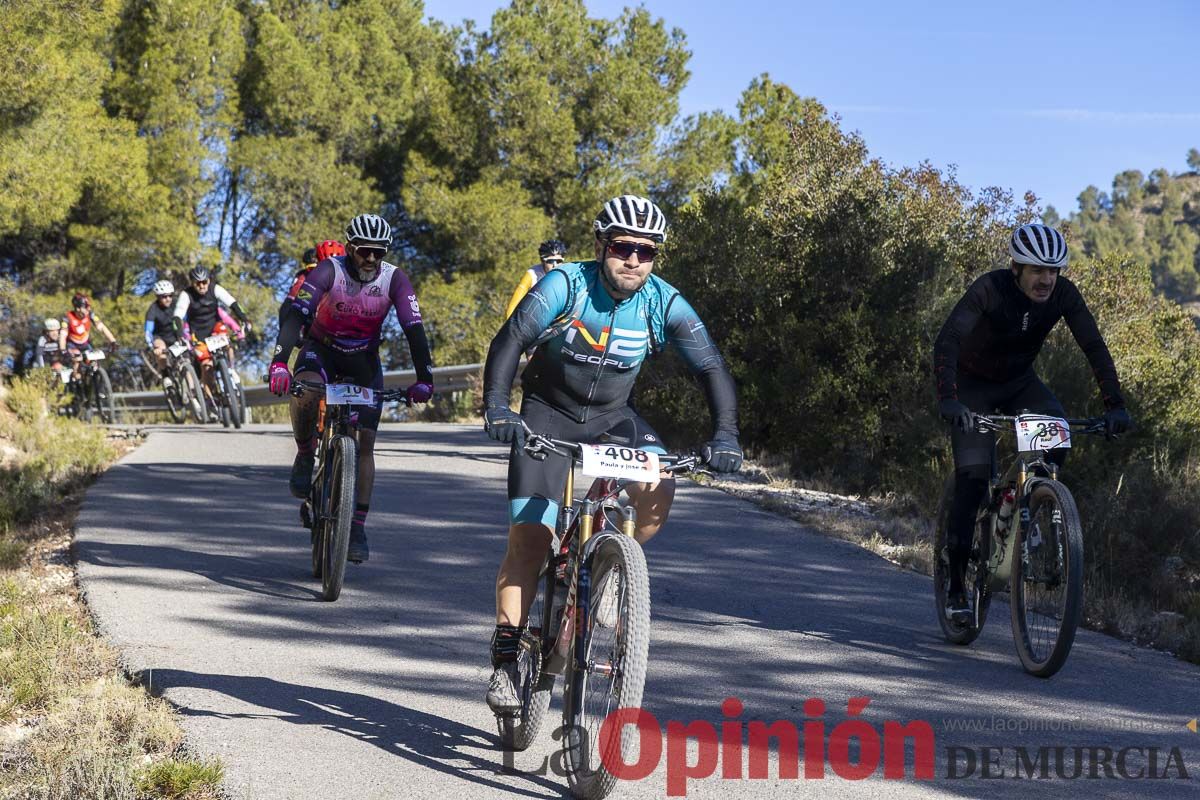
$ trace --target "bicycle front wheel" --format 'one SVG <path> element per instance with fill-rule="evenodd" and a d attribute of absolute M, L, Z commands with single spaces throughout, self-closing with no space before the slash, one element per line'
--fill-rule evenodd
<path fill-rule="evenodd" d="M 194 421 L 200 424 L 206 423 L 208 419 L 207 405 L 203 386 L 193 365 L 189 362 L 183 362 L 176 371 L 176 380 L 182 395 Z"/>
<path fill-rule="evenodd" d="M 540 589 L 531 606 L 526 627 L 523 631 L 518 659 L 520 682 L 518 689 L 522 705 L 519 716 L 502 716 L 499 720 L 501 745 L 511 751 L 525 751 L 537 737 L 549 706 L 556 675 L 543 673 L 543 649 L 545 633 L 552 628 L 550 615 L 554 612 L 553 599 L 556 586 L 555 571 L 552 560 L 548 558 L 539 575 Z"/>
<path fill-rule="evenodd" d="M 1024 669 L 1035 676 L 1046 678 L 1060 670 L 1068 657 L 1082 614 L 1083 572 L 1083 546 L 1082 529 L 1076 505 L 1068 489 L 1058 481 L 1043 479 L 1036 482 L 1029 495 L 1029 524 L 1020 530 L 1015 544 L 1014 565 L 1010 581 L 1012 625 L 1016 647 Z"/>
<path fill-rule="evenodd" d="M 607 767 L 622 758 L 628 764 L 636 760 L 637 736 L 631 726 L 621 726 L 620 735 L 601 741 L 600 730 L 607 716 L 618 709 L 641 707 L 647 665 L 650 623 L 650 592 L 645 557 L 634 538 L 619 534 L 604 535 L 589 559 L 588 617 L 583 635 L 575 637 L 565 685 L 563 747 L 569 787 L 574 796 L 591 800 L 606 797 L 618 780 Z M 576 647 L 583 638 L 582 669 Z"/>
<path fill-rule="evenodd" d="M 350 530 L 353 515 L 357 465 L 356 443 L 350 436 L 342 435 L 333 438 L 330 448 L 328 507 L 321 516 L 325 526 L 322 554 L 322 598 L 328 601 L 334 601 L 340 596 L 346 567 Z"/>
<path fill-rule="evenodd" d="M 113 395 L 110 378 L 105 368 L 97 366 L 95 370 L 93 382 L 96 409 L 103 423 L 110 424 L 115 423 L 115 411 Z"/>
<path fill-rule="evenodd" d="M 233 382 L 229 365 L 224 358 L 214 358 L 217 372 L 216 376 L 221 388 L 222 400 L 228 411 L 227 417 L 235 429 L 240 429 L 242 425 L 242 419 L 239 401 L 238 387 Z M 227 415 L 223 412 L 222 416 L 223 422 Z"/>
<path fill-rule="evenodd" d="M 172 380 L 169 386 L 164 383 L 163 387 L 163 392 L 168 412 L 173 422 L 177 423 L 182 423 L 185 419 L 185 412 L 186 400 L 184 399 L 183 390 L 177 381 Z"/>

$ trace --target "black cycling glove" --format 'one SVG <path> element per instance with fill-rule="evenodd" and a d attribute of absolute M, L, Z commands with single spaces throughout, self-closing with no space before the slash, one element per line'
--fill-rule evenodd
<path fill-rule="evenodd" d="M 973 415 L 968 407 L 956 399 L 946 398 L 939 402 L 938 412 L 941 418 L 951 423 L 961 431 L 967 433 L 973 429 Z"/>
<path fill-rule="evenodd" d="M 704 445 L 701 450 L 701 456 L 706 464 L 719 473 L 729 473 L 736 472 L 741 466 L 743 459 L 743 452 L 736 438 L 718 434 L 718 436 Z"/>
<path fill-rule="evenodd" d="M 506 406 L 491 405 L 486 408 L 484 416 L 485 422 L 485 430 L 491 439 L 506 443 L 516 443 L 519 449 L 525 445 L 526 431 L 522 417 Z"/>
<path fill-rule="evenodd" d="M 1117 435 L 1127 432 L 1134 426 L 1131 418 L 1126 409 L 1122 408 L 1116 408 L 1108 410 L 1104 415 L 1105 431 L 1106 437 L 1111 439 Z"/>

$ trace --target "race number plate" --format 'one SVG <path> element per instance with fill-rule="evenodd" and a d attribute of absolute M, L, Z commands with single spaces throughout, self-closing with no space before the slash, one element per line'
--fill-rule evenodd
<path fill-rule="evenodd" d="M 177 358 L 183 355 L 187 348 L 183 343 L 176 342 L 178 343 L 173 344 L 168 348 L 170 353 Z"/>
<path fill-rule="evenodd" d="M 348 384 L 326 384 L 326 405 L 375 405 L 375 393 L 371 388 Z"/>
<path fill-rule="evenodd" d="M 86 359 L 89 361 L 99 361 L 105 359 L 105 353 L 101 350 L 97 350 L 93 349 L 86 352 Z"/>
<path fill-rule="evenodd" d="M 206 337 L 205 342 L 206 345 L 211 352 L 215 352 L 229 345 L 228 335 L 223 334 L 211 335 L 213 336 Z"/>
<path fill-rule="evenodd" d="M 1070 447 L 1071 434 L 1069 425 L 1065 419 L 1042 415 L 1021 415 L 1016 419 L 1015 428 L 1017 439 L 1017 450 L 1022 451 L 1036 451 Z"/>
<path fill-rule="evenodd" d="M 582 448 L 582 459 L 581 470 L 584 475 L 595 477 L 626 479 L 647 482 L 657 482 L 659 478 L 659 461 L 657 453 L 633 448 L 601 444 L 584 444 Z"/>
<path fill-rule="evenodd" d="M 69 368 L 62 368 L 58 373 L 61 380 L 63 384 L 69 384 L 72 376 L 72 370 Z"/>

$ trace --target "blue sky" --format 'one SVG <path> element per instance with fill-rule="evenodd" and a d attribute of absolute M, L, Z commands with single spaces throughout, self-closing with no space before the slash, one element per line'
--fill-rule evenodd
<path fill-rule="evenodd" d="M 840 115 L 846 128 L 860 131 L 874 155 L 899 166 L 927 160 L 940 167 L 956 164 L 960 181 L 975 189 L 996 184 L 1019 193 L 1030 190 L 1064 214 L 1076 208 L 1076 195 L 1091 183 L 1107 191 L 1115 174 L 1125 169 L 1185 171 L 1187 149 L 1200 146 L 1200 61 L 1196 57 L 1200 26 L 1200 3 L 1195 0 L 1145 0 L 1139 3 L 1106 0 L 1023 3 L 922 2 L 771 0 L 646 0 L 642 5 L 688 35 L 692 77 L 680 100 L 683 114 L 718 109 L 734 114 L 738 97 L 754 76 L 764 72 Z M 426 15 L 454 24 L 469 17 L 485 28 L 494 10 L 508 4 L 489 0 L 426 0 Z M 615 17 L 628 2 L 587 0 L 592 16 Z"/>

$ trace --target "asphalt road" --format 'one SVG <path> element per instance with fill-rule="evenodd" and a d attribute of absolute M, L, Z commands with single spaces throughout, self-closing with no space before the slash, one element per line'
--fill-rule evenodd
<path fill-rule="evenodd" d="M 308 538 L 285 486 L 294 447 L 282 426 L 253 426 L 241 432 L 185 427 L 157 429 L 91 488 L 79 518 L 76 545 L 80 581 L 102 630 L 124 655 L 128 668 L 179 708 L 193 749 L 222 758 L 233 798 L 561 798 L 566 781 L 554 774 L 556 744 L 549 729 L 529 751 L 506 761 L 485 703 L 495 570 L 504 549 L 506 452 L 472 426 L 398 425 L 382 429 L 377 450 L 378 475 L 370 518 L 371 561 L 349 568 L 340 600 L 322 603 L 310 574 Z M 825 724 L 800 737 L 833 753 L 850 732 L 895 741 L 887 722 L 927 721 L 933 734 L 934 779 L 915 779 L 911 741 L 903 779 L 884 779 L 882 764 L 866 780 L 845 780 L 827 762 L 824 776 L 779 777 L 780 761 L 773 747 L 766 779 L 722 778 L 740 760 L 725 749 L 713 776 L 683 781 L 682 758 L 702 755 L 663 744 L 659 766 L 645 779 L 620 783 L 617 798 L 665 797 L 669 785 L 697 798 L 805 796 L 860 797 L 1200 797 L 1200 736 L 1184 726 L 1200 713 L 1200 668 L 1101 635 L 1081 631 L 1066 668 L 1051 680 L 1038 680 L 1020 670 L 1004 604 L 994 605 L 987 631 L 970 649 L 945 645 L 933 615 L 930 580 L 720 492 L 688 484 L 680 489 L 669 525 L 647 548 L 653 599 L 651 661 L 643 705 L 666 732 L 669 721 L 727 723 L 721 701 L 735 696 L 744 706 L 736 720 Z M 844 727 L 851 697 L 870 698 L 858 728 Z M 823 700 L 825 714 L 806 714 L 805 700 Z M 851 739 L 851 758 L 872 755 Z"/>

